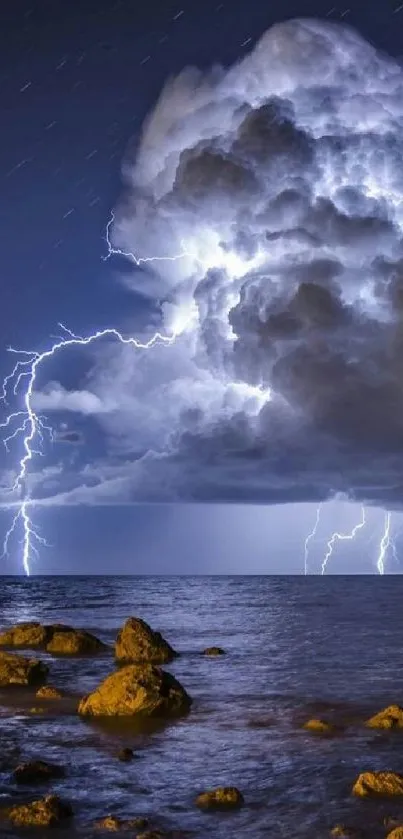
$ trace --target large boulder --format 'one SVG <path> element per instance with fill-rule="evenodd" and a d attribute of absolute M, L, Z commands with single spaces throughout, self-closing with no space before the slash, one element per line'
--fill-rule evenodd
<path fill-rule="evenodd" d="M 43 662 L 36 659 L 26 658 L 16 654 L 0 652 L 0 687 L 19 686 L 30 686 L 43 684 L 46 680 L 48 672 L 48 668 Z"/>
<path fill-rule="evenodd" d="M 13 776 L 15 781 L 20 784 L 26 784 L 39 783 L 65 777 L 65 771 L 63 767 L 59 765 L 39 760 L 19 764 L 14 771 Z"/>
<path fill-rule="evenodd" d="M 235 787 L 221 787 L 202 793 L 198 795 L 195 801 L 196 805 L 202 809 L 231 809 L 238 808 L 243 805 L 244 801 L 242 793 Z"/>
<path fill-rule="evenodd" d="M 3 814 L 18 827 L 46 827 L 57 826 L 72 816 L 72 808 L 67 802 L 63 802 L 57 795 L 49 795 L 44 798 L 34 801 L 28 804 L 18 804 L 12 807 L 3 810 Z"/>
<path fill-rule="evenodd" d="M 46 651 L 56 655 L 86 655 L 100 652 L 106 649 L 106 645 L 101 642 L 97 637 L 86 631 L 72 628 L 67 626 L 60 625 L 60 626 L 51 627 L 52 632 L 51 637 L 46 646 Z"/>
<path fill-rule="evenodd" d="M 354 785 L 352 790 L 354 794 L 361 797 L 372 796 L 403 796 L 403 776 L 394 772 L 386 771 L 381 771 L 377 772 L 364 772 L 359 775 Z"/>
<path fill-rule="evenodd" d="M 19 648 L 42 648 L 51 653 L 58 655 L 75 655 L 92 654 L 103 650 L 107 647 L 95 636 L 83 630 L 77 629 L 64 624 L 44 625 L 37 622 L 20 623 L 0 634 L 0 646 Z"/>
<path fill-rule="evenodd" d="M 365 722 L 368 727 L 382 729 L 403 728 L 403 708 L 397 705 L 391 705 L 381 711 Z"/>
<path fill-rule="evenodd" d="M 1 633 L 0 634 L 0 646 L 27 648 L 35 648 L 44 647 L 48 639 L 48 632 L 46 627 L 37 622 L 25 622 L 16 625 Z"/>
<path fill-rule="evenodd" d="M 80 715 L 103 716 L 133 716 L 138 714 L 143 716 L 164 718 L 187 712 L 191 705 L 191 699 L 181 685 L 172 675 L 161 669 L 148 664 L 141 665 L 128 665 L 108 676 L 98 687 L 95 691 L 82 699 L 79 704 L 78 711 Z"/>
<path fill-rule="evenodd" d="M 147 662 L 155 664 L 163 664 L 171 661 L 178 655 L 159 632 L 155 632 L 146 622 L 138 618 L 131 617 L 127 620 L 118 634 L 115 645 L 115 657 L 118 663 L 126 664 L 130 663 Z"/>

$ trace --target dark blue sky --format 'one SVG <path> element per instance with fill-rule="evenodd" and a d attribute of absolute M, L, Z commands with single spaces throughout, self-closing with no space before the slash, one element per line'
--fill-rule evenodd
<path fill-rule="evenodd" d="M 10 370 L 6 345 L 30 348 L 45 347 L 59 320 L 80 334 L 109 326 L 124 326 L 129 308 L 133 317 L 147 317 L 147 302 L 115 281 L 114 273 L 123 268 L 119 260 L 101 261 L 106 252 L 105 229 L 111 210 L 121 194 L 120 165 L 129 144 L 135 142 L 142 124 L 168 76 L 191 64 L 205 69 L 216 62 L 230 66 L 275 22 L 296 17 L 317 17 L 348 22 L 370 41 L 394 56 L 401 55 L 403 11 L 397 11 L 400 0 L 349 0 L 332 8 L 332 0 L 285 0 L 279 4 L 253 0 L 182 0 L 139 3 L 133 0 L 82 0 L 76 3 L 53 0 L 15 0 L 2 10 L 0 61 L 0 184 L 2 306 L 0 310 L 0 373 Z M 44 552 L 35 570 L 95 572 L 100 569 L 133 572 L 149 569 L 166 572 L 214 572 L 221 541 L 224 547 L 221 573 L 251 570 L 250 560 L 256 528 L 251 511 L 244 513 L 244 524 L 236 536 L 236 558 L 231 546 L 231 516 L 240 517 L 235 508 L 225 508 L 225 514 L 194 507 L 191 516 L 184 506 L 174 514 L 160 507 L 123 507 L 119 509 L 85 508 L 46 513 L 46 532 L 53 547 Z M 301 559 L 294 545 L 284 548 L 279 529 L 275 549 L 283 558 L 274 560 L 269 544 L 272 525 L 258 537 L 256 571 L 299 571 Z M 83 359 L 75 359 L 63 372 L 65 387 L 74 387 Z M 94 457 L 102 451 L 102 442 L 95 423 L 85 427 Z M 19 572 L 19 559 L 15 552 L 4 570 Z M 297 527 L 297 543 L 304 531 L 303 516 Z M 267 541 L 267 567 L 262 543 Z M 169 532 L 169 541 L 164 549 L 164 534 Z M 261 512 L 254 512 L 261 528 Z M 116 536 L 120 547 L 115 554 Z"/>

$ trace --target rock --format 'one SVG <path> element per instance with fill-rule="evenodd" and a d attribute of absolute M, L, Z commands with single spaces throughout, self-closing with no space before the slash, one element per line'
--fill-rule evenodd
<path fill-rule="evenodd" d="M 341 824 L 337 824 L 330 832 L 331 837 L 337 837 L 340 839 L 357 839 L 361 835 L 357 830 L 353 829 Z"/>
<path fill-rule="evenodd" d="M 36 648 L 45 646 L 48 639 L 48 633 L 46 628 L 37 622 L 24 622 L 14 626 L 0 634 L 0 645 L 3 646 L 27 648 Z"/>
<path fill-rule="evenodd" d="M 4 646 L 26 648 L 43 648 L 52 654 L 68 655 L 91 654 L 106 649 L 106 645 L 93 635 L 83 630 L 73 628 L 64 624 L 42 625 L 37 622 L 29 622 L 15 625 L 0 635 L 0 645 Z"/>
<path fill-rule="evenodd" d="M 107 648 L 96 636 L 83 630 L 76 629 L 66 626 L 56 626 L 51 628 L 52 632 L 51 638 L 46 645 L 46 651 L 53 654 L 60 655 L 80 655 L 97 653 Z"/>
<path fill-rule="evenodd" d="M 156 830 L 148 830 L 136 835 L 136 839 L 167 839 L 173 835 L 170 831 L 169 833 Z"/>
<path fill-rule="evenodd" d="M 19 764 L 14 771 L 13 776 L 15 781 L 20 784 L 28 784 L 42 782 L 65 777 L 65 771 L 63 767 L 58 765 L 39 760 Z"/>
<path fill-rule="evenodd" d="M 18 804 L 10 808 L 3 810 L 4 815 L 17 826 L 24 827 L 46 827 L 55 826 L 72 817 L 72 809 L 69 803 L 62 801 L 57 795 L 49 795 L 44 798 L 37 800 L 28 804 Z"/>
<path fill-rule="evenodd" d="M 335 726 L 330 723 L 324 721 L 319 719 L 311 719 L 304 723 L 303 728 L 306 730 L 316 734 L 334 734 L 337 730 Z"/>
<path fill-rule="evenodd" d="M 127 762 L 131 761 L 134 757 L 134 753 L 132 749 L 130 748 L 123 748 L 118 754 L 118 759 L 122 762 Z"/>
<path fill-rule="evenodd" d="M 148 819 L 140 817 L 129 819 L 121 819 L 112 815 L 107 815 L 107 816 L 99 820 L 94 824 L 94 828 L 98 830 L 116 832 L 147 828 L 149 823 Z"/>
<path fill-rule="evenodd" d="M 15 654 L 0 652 L 0 687 L 15 686 L 15 685 L 26 686 L 30 686 L 45 683 L 48 672 L 48 668 L 43 662 L 36 659 L 31 659 Z"/>
<path fill-rule="evenodd" d="M 220 656 L 225 654 L 225 652 L 221 647 L 211 647 L 207 648 L 203 651 L 203 655 L 208 656 Z"/>
<path fill-rule="evenodd" d="M 240 791 L 234 787 L 219 787 L 219 788 L 199 794 L 196 799 L 195 802 L 198 807 L 204 809 L 219 809 L 238 808 L 244 803 L 244 799 Z"/>
<path fill-rule="evenodd" d="M 62 694 L 59 690 L 54 687 L 49 685 L 49 686 L 45 685 L 39 689 L 36 693 L 36 699 L 54 700 L 58 700 L 63 698 Z"/>
<path fill-rule="evenodd" d="M 34 706 L 29 709 L 31 714 L 41 714 L 46 713 L 46 709 L 42 707 Z"/>
<path fill-rule="evenodd" d="M 140 619 L 131 617 L 127 620 L 118 634 L 115 645 L 115 657 L 117 662 L 123 664 L 145 662 L 157 664 L 163 664 L 171 661 L 178 655 L 171 647 L 159 632 L 153 631 L 149 625 L 144 621 Z"/>
<path fill-rule="evenodd" d="M 397 705 L 391 705 L 381 711 L 365 722 L 366 726 L 373 728 L 384 729 L 403 728 L 403 708 Z"/>
<path fill-rule="evenodd" d="M 353 787 L 353 794 L 361 797 L 374 795 L 388 796 L 403 795 L 403 776 L 394 772 L 384 771 L 378 772 L 364 772 L 359 775 Z"/>
<path fill-rule="evenodd" d="M 191 699 L 181 685 L 172 675 L 161 669 L 148 664 L 141 665 L 129 665 L 108 676 L 98 687 L 95 691 L 82 699 L 79 704 L 78 713 L 82 715 L 103 716 L 130 716 L 137 715 L 159 717 L 173 716 L 184 713 L 190 709 Z"/>
<path fill-rule="evenodd" d="M 400 826 L 395 827 L 392 831 L 388 833 L 386 839 L 403 839 L 403 825 L 398 825 Z"/>

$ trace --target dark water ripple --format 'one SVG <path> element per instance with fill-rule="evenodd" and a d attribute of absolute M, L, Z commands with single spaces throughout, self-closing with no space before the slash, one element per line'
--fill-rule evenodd
<path fill-rule="evenodd" d="M 169 667 L 195 700 L 188 718 L 148 732 L 89 724 L 63 708 L 44 715 L 32 715 L 33 696 L 0 693 L 0 802 L 23 795 L 10 781 L 10 770 L 20 758 L 42 757 L 65 764 L 68 777 L 51 785 L 53 790 L 73 802 L 76 824 L 66 832 L 52 831 L 52 836 L 92 837 L 91 822 L 111 811 L 121 816 L 148 815 L 161 827 L 190 831 L 196 839 L 204 839 L 207 831 L 217 839 L 257 837 L 320 839 L 340 820 L 366 828 L 368 838 L 386 835 L 381 822 L 386 815 L 403 819 L 403 803 L 354 800 L 350 789 L 358 771 L 388 769 L 403 772 L 403 735 L 371 732 L 359 725 L 364 716 L 392 702 L 403 703 L 403 577 L 318 578 L 226 577 L 207 578 L 59 577 L 24 580 L 3 577 L 0 598 L 0 622 L 3 627 L 21 620 L 60 621 L 87 629 L 112 645 L 119 625 L 130 615 L 141 616 L 162 632 L 183 655 Z M 111 654 L 89 659 L 50 659 L 52 683 L 83 696 L 114 668 Z M 199 813 L 192 801 L 200 790 L 223 784 L 236 785 L 245 793 L 245 809 L 228 815 Z M 325 714 L 349 725 L 340 738 L 318 739 L 300 729 L 301 723 L 310 716 Z M 218 659 L 201 658 L 199 651 L 212 643 L 225 647 L 229 655 Z M 133 747 L 139 758 L 129 764 L 120 764 L 115 754 L 123 745 Z M 20 835 L 0 822 L 0 837 Z"/>

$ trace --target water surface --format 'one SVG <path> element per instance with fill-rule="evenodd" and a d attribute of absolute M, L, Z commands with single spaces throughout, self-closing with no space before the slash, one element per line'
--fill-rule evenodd
<path fill-rule="evenodd" d="M 106 577 L 1 578 L 0 621 L 2 628 L 18 621 L 64 622 L 89 630 L 112 645 L 118 629 L 129 615 L 140 616 L 162 633 L 182 655 L 168 667 L 195 700 L 188 718 L 140 734 L 126 726 L 118 731 L 85 722 L 69 711 L 35 715 L 29 709 L 39 701 L 5 692 L 0 693 L 0 802 L 38 792 L 30 787 L 24 794 L 10 781 L 10 771 L 20 757 L 50 759 L 66 765 L 67 777 L 50 788 L 71 801 L 75 812 L 74 825 L 64 835 L 92 837 L 92 822 L 110 812 L 123 817 L 146 815 L 162 828 L 188 831 L 197 839 L 205 839 L 207 830 L 216 839 L 258 837 L 321 839 L 337 821 L 364 827 L 370 837 L 384 836 L 383 817 L 392 816 L 403 819 L 403 803 L 354 800 L 350 786 L 360 771 L 388 769 L 403 772 L 403 734 L 371 732 L 361 725 L 365 716 L 393 702 L 403 703 L 403 577 Z M 73 659 L 48 658 L 51 670 L 48 682 L 82 696 L 114 668 L 112 652 L 97 657 Z M 193 804 L 196 794 L 215 785 L 237 785 L 247 801 L 243 810 L 228 814 L 200 813 Z M 343 735 L 328 739 L 314 737 L 300 728 L 303 721 L 313 716 L 328 716 L 347 725 Z M 115 755 L 122 746 L 132 746 L 139 758 L 128 764 L 119 763 Z M 200 651 L 212 644 L 224 647 L 228 655 L 214 659 L 202 657 Z M 21 835 L 0 822 L 0 837 Z"/>

